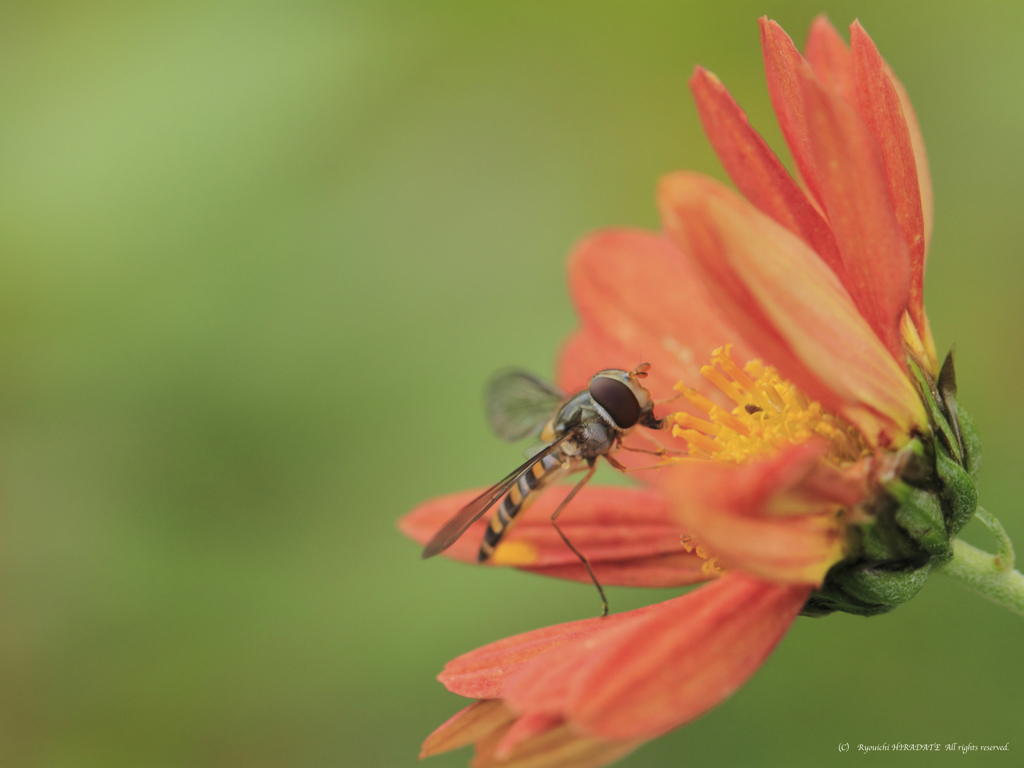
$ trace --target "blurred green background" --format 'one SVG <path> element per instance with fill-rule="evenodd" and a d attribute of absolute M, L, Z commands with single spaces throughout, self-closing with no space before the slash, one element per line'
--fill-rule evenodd
<path fill-rule="evenodd" d="M 1021 492 L 1024 355 L 1022 180 L 1024 176 L 1024 4 L 1017 2 L 759 2 L 204 2 L 6 2 L 0 5 L 0 446 L 0 765 L 38 767 L 412 766 L 422 738 L 464 703 L 432 679 L 448 658 L 508 634 L 595 614 L 593 587 L 418 558 L 418 547 L 398 536 L 395 519 L 426 497 L 495 481 L 521 456 L 489 435 L 479 407 L 481 385 L 496 368 L 515 363 L 550 375 L 559 344 L 576 323 L 563 286 L 564 255 L 580 235 L 606 224 L 657 225 L 652 191 L 660 174 L 683 167 L 723 177 L 692 107 L 685 81 L 698 61 L 718 73 L 774 148 L 783 147 L 764 86 L 756 18 L 768 13 L 801 43 L 812 18 L 824 9 L 841 29 L 858 15 L 912 94 L 928 144 L 936 190 L 936 223 L 927 284 L 928 306 L 940 348 L 957 342 L 962 401 L 977 421 L 986 448 L 981 497 L 1024 549 Z M 1011 744 L 1010 754 L 875 755 L 908 766 L 944 760 L 1020 762 L 1024 622 L 936 575 L 919 598 L 886 617 L 801 619 L 758 675 L 735 698 L 690 726 L 643 748 L 622 765 L 818 766 L 845 759 L 836 745 L 891 741 Z M 609 595 L 617 611 L 662 599 L 667 593 L 615 590 Z M 437 768 L 466 764 L 466 750 L 426 763 Z M 974 523 L 966 538 L 992 546 Z"/>

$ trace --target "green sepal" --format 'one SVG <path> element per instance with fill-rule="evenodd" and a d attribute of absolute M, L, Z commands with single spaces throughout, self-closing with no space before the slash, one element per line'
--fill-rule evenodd
<path fill-rule="evenodd" d="M 946 509 L 951 536 L 955 536 L 974 516 L 978 502 L 978 492 L 970 474 L 940 446 L 936 454 L 936 472 L 941 483 L 940 495 Z"/>
<path fill-rule="evenodd" d="M 949 531 L 942 504 L 935 494 L 922 489 L 899 483 L 902 487 L 899 491 L 901 496 L 900 505 L 895 514 L 895 521 L 908 537 L 922 547 L 930 556 L 932 565 L 939 565 L 953 557 Z M 897 489 L 890 488 L 890 492 Z"/>
<path fill-rule="evenodd" d="M 876 522 L 863 524 L 850 531 L 851 552 L 857 552 L 857 561 L 901 561 L 913 559 L 918 555 L 918 548 L 913 540 L 902 531 L 899 526 L 893 524 L 898 507 L 890 503 L 890 508 L 880 512 L 876 518 Z M 859 546 L 852 545 L 859 542 Z"/>
<path fill-rule="evenodd" d="M 916 489 L 901 483 L 899 489 L 905 503 L 912 504 L 913 509 L 906 511 L 898 498 L 887 492 L 883 496 L 885 503 L 876 509 L 876 521 L 850 528 L 850 556 L 830 570 L 822 587 L 814 592 L 801 613 L 806 616 L 823 616 L 836 611 L 871 617 L 886 612 L 917 595 L 927 579 L 932 555 L 919 545 L 912 534 L 897 521 L 901 516 L 911 522 L 915 530 L 923 530 L 936 521 L 945 534 L 945 526 L 938 501 L 933 502 L 935 509 L 929 509 L 928 494 L 921 491 L 921 499 Z"/>
<path fill-rule="evenodd" d="M 977 480 L 982 458 L 980 439 L 972 417 L 957 404 L 957 415 L 963 439 L 967 461 L 966 467 L 972 479 Z"/>
<path fill-rule="evenodd" d="M 815 618 L 825 617 L 836 611 L 869 617 L 886 613 L 892 610 L 896 606 L 867 603 L 863 602 L 843 593 L 826 582 L 821 590 L 813 592 L 801 611 L 800 615 Z"/>
<path fill-rule="evenodd" d="M 902 570 L 890 570 L 881 567 L 877 568 L 866 567 L 838 573 L 836 580 L 846 594 L 864 603 L 892 607 L 906 602 L 916 596 L 926 583 L 931 566 L 927 563 L 919 567 L 908 567 Z"/>
<path fill-rule="evenodd" d="M 802 610 L 801 615 L 813 617 L 823 617 L 833 612 L 838 611 L 864 616 L 873 616 L 885 613 L 916 596 L 926 583 L 930 570 L 930 564 L 925 556 L 919 564 L 903 563 L 896 561 L 852 564 L 846 561 L 830 570 L 821 589 L 813 592 Z"/>

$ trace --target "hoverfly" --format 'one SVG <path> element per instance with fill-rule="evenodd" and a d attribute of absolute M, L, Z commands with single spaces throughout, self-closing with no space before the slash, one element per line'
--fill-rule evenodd
<path fill-rule="evenodd" d="M 585 470 L 586 474 L 570 491 L 551 516 L 551 522 L 564 542 L 585 567 L 602 600 L 602 617 L 608 614 L 607 598 L 586 557 L 575 547 L 557 524 L 558 516 L 595 473 L 597 459 L 602 456 L 618 470 L 627 471 L 610 453 L 617 448 L 662 455 L 666 450 L 650 451 L 622 446 L 622 439 L 638 425 L 657 430 L 664 429 L 665 420 L 654 417 L 655 400 L 641 382 L 651 366 L 645 362 L 632 371 L 616 369 L 601 370 L 592 377 L 588 388 L 571 396 L 524 371 L 512 370 L 499 375 L 489 386 L 486 396 L 486 408 L 491 425 L 499 437 L 510 443 L 533 435 L 545 443 L 526 462 L 465 506 L 449 520 L 424 548 L 422 558 L 429 558 L 442 552 L 458 540 L 467 529 L 497 503 L 502 500 L 486 531 L 478 553 L 479 563 L 488 560 L 517 517 L 552 483 L 564 476 Z"/>

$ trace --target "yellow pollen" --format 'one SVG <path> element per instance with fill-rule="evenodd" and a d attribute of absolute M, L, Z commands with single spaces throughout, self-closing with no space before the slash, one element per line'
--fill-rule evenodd
<path fill-rule="evenodd" d="M 689 445 L 689 457 L 739 463 L 776 452 L 790 445 L 798 445 L 818 435 L 828 441 L 830 448 L 825 457 L 837 467 L 852 463 L 869 452 L 857 430 L 834 414 L 823 409 L 820 403 L 811 401 L 790 382 L 781 378 L 775 369 L 756 360 L 750 361 L 741 370 L 730 357 L 731 345 L 727 345 L 712 352 L 712 365 L 703 366 L 701 373 L 737 405 L 731 412 L 690 388 L 677 383 L 676 388 L 693 405 L 709 417 L 705 420 L 681 411 L 672 415 L 673 435 L 685 439 Z"/>
<path fill-rule="evenodd" d="M 703 574 L 709 578 L 720 576 L 724 571 L 713 551 L 704 544 L 695 543 L 693 539 L 688 536 L 684 536 L 681 543 L 684 549 L 688 552 L 694 552 L 704 561 L 701 568 Z"/>

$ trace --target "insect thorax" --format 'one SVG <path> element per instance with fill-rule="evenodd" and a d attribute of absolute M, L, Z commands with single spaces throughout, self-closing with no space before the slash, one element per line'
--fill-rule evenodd
<path fill-rule="evenodd" d="M 604 417 L 593 405 L 586 391 L 576 395 L 564 404 L 552 421 L 551 427 L 554 439 L 569 433 L 575 433 L 563 446 L 563 451 L 567 454 L 587 459 L 605 454 L 612 448 L 614 440 L 619 430 Z"/>

